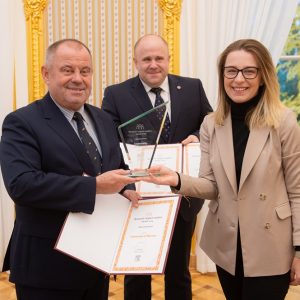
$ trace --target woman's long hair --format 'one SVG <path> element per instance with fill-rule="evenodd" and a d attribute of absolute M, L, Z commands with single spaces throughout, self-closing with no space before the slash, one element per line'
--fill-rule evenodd
<path fill-rule="evenodd" d="M 253 39 L 241 39 L 230 44 L 220 55 L 218 61 L 218 75 L 219 79 L 218 100 L 217 108 L 214 114 L 216 124 L 223 125 L 224 120 L 228 114 L 230 109 L 230 105 L 226 98 L 228 98 L 224 86 L 224 68 L 227 57 L 231 52 L 236 51 L 243 50 L 253 55 L 257 62 L 262 81 L 261 94 L 261 98 L 253 111 L 246 118 L 249 128 L 260 127 L 276 127 L 279 125 L 284 105 L 280 102 L 280 91 L 275 67 L 274 67 L 270 53 L 265 46 L 258 41 Z"/>

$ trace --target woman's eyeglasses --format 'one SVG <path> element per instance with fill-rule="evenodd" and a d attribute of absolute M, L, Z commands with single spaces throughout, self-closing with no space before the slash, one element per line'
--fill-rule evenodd
<path fill-rule="evenodd" d="M 223 73 L 225 77 L 229 79 L 233 79 L 237 77 L 239 73 L 240 72 L 241 72 L 244 78 L 247 79 L 253 79 L 257 77 L 259 68 L 255 67 L 247 67 L 242 69 L 238 69 L 234 67 L 224 67 L 224 69 Z"/>

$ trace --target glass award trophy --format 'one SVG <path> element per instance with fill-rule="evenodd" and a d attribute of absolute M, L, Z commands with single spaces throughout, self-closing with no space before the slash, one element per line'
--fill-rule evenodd
<path fill-rule="evenodd" d="M 148 176 L 147 169 L 151 166 L 153 159 L 163 128 L 167 114 L 166 106 L 169 102 L 167 101 L 141 114 L 118 126 L 118 131 L 121 141 L 123 145 L 123 149 L 127 158 L 131 172 L 128 176 L 135 177 L 139 177 Z M 151 146 L 151 154 L 148 158 L 147 164 L 147 168 L 141 169 L 141 164 L 138 162 L 136 152 L 140 149 L 138 148 L 144 146 Z"/>

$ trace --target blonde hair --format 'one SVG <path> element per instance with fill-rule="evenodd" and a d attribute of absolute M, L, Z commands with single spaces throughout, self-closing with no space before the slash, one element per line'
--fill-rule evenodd
<path fill-rule="evenodd" d="M 276 72 L 270 53 L 264 45 L 258 41 L 253 39 L 241 39 L 230 44 L 220 55 L 218 61 L 218 75 L 219 79 L 218 98 L 218 103 L 217 108 L 214 114 L 216 124 L 223 125 L 223 123 L 230 110 L 230 105 L 227 99 L 228 97 L 225 91 L 224 84 L 224 75 L 223 75 L 225 63 L 228 55 L 234 51 L 243 50 L 252 54 L 257 62 L 263 85 L 260 89 L 261 91 L 261 97 L 256 107 L 247 115 L 246 120 L 249 127 L 251 129 L 255 127 L 278 127 L 284 107 L 280 100 L 280 91 Z"/>

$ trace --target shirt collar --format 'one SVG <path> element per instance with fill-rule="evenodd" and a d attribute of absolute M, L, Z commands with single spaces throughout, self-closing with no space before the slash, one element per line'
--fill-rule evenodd
<path fill-rule="evenodd" d="M 74 113 L 74 111 L 63 107 L 55 101 L 55 99 L 50 95 L 51 98 L 56 105 L 67 119 L 70 123 L 72 121 Z M 83 106 L 78 110 L 77 110 L 83 117 L 83 119 L 85 114 L 84 111 L 84 106 Z"/>
<path fill-rule="evenodd" d="M 168 80 L 168 76 L 166 76 L 166 77 L 162 83 L 159 87 L 165 92 L 169 93 L 169 87 Z M 149 93 L 151 89 L 152 88 L 148 85 L 140 78 L 141 81 L 147 93 Z"/>

